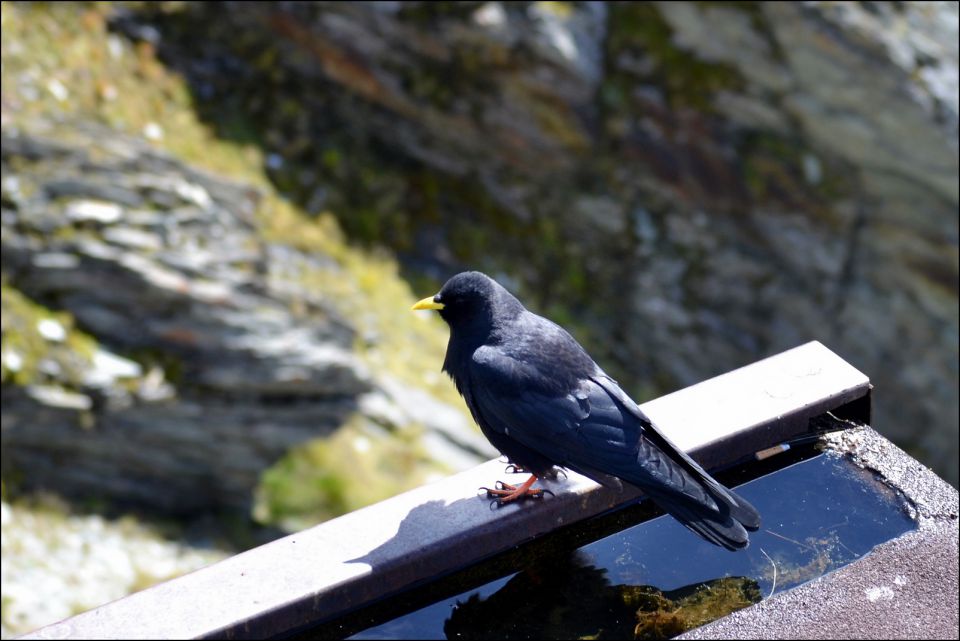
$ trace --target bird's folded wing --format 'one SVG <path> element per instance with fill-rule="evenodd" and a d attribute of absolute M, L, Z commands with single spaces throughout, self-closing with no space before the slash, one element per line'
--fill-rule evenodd
<path fill-rule="evenodd" d="M 682 467 L 691 476 L 699 480 L 724 502 L 728 504 L 735 518 L 749 529 L 757 529 L 760 524 L 760 513 L 745 500 L 718 482 L 684 451 L 663 434 L 613 379 L 603 373 L 591 378 L 606 391 L 629 413 L 639 419 L 644 426 L 644 438 L 659 450 L 669 455 L 673 462 Z"/>
<path fill-rule="evenodd" d="M 509 356 L 487 352 L 471 362 L 471 395 L 487 426 L 546 456 L 557 464 L 579 472 L 597 480 L 604 475 L 614 475 L 642 488 L 653 488 L 684 496 L 698 504 L 715 508 L 714 500 L 695 476 L 671 459 L 671 452 L 665 452 L 643 436 L 650 424 L 624 408 L 606 389 L 591 378 L 580 379 L 577 388 L 562 396 L 544 392 L 536 383 L 538 373 L 531 371 L 529 365 L 512 360 Z"/>

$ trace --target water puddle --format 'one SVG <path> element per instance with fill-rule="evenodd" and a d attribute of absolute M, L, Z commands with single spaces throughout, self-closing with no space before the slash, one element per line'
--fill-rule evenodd
<path fill-rule="evenodd" d="M 356 615 L 346 624 L 329 624 L 301 634 L 301 638 L 319 637 L 317 633 L 347 635 L 352 639 L 554 639 L 659 638 L 676 635 L 836 569 L 865 555 L 876 545 L 916 527 L 897 496 L 869 472 L 860 469 L 842 457 L 828 452 L 803 460 L 739 486 L 737 491 L 759 508 L 765 522 L 759 531 L 751 534 L 750 548 L 733 554 L 703 541 L 668 516 L 641 522 L 647 503 L 584 524 L 580 532 L 548 537 L 445 579 L 440 589 L 422 588 Z"/>

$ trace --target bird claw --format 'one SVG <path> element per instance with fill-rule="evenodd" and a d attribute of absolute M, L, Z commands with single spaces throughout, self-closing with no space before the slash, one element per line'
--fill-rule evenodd
<path fill-rule="evenodd" d="M 485 492 L 487 497 L 492 498 L 498 497 L 505 493 L 508 493 L 515 490 L 516 486 L 511 485 L 498 480 L 495 484 L 494 488 L 490 488 L 483 486 L 479 487 L 477 491 L 481 490 Z"/>
<path fill-rule="evenodd" d="M 542 488 L 528 489 L 519 494 L 517 492 L 519 487 L 499 480 L 495 482 L 494 488 L 490 488 L 483 486 L 477 490 L 485 492 L 487 498 L 491 499 L 491 509 L 501 507 L 510 503 L 516 502 L 527 499 L 541 499 L 546 495 L 555 496 L 554 492 L 550 490 Z"/>
<path fill-rule="evenodd" d="M 524 498 L 536 499 L 539 500 L 544 498 L 544 496 L 548 494 L 555 497 L 555 493 L 547 489 L 538 488 L 536 489 L 528 490 Z"/>
<path fill-rule="evenodd" d="M 508 500 L 502 497 L 497 497 L 490 503 L 497 508 L 526 499 L 541 500 L 548 494 L 555 497 L 555 493 L 546 489 L 539 488 L 529 490 L 524 494 L 517 498 Z"/>
<path fill-rule="evenodd" d="M 517 489 L 517 486 L 512 485 L 499 480 L 495 482 L 494 488 L 490 488 L 482 486 L 478 489 L 486 492 L 487 496 L 492 498 L 499 496 L 504 493 L 508 493 Z"/>
<path fill-rule="evenodd" d="M 512 463 L 510 463 L 505 467 L 504 474 L 521 474 L 528 473 L 528 471 L 522 467 Z"/>

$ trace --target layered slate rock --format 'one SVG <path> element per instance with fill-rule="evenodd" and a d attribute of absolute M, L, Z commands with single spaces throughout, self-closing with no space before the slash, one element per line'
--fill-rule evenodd
<path fill-rule="evenodd" d="M 101 496 L 176 513 L 248 508 L 260 474 L 293 446 L 329 434 L 357 414 L 382 429 L 425 428 L 427 452 L 452 469 L 469 466 L 494 454 L 459 413 L 421 392 L 371 371 L 354 351 L 355 329 L 322 292 L 294 277 L 313 266 L 338 271 L 335 260 L 263 240 L 254 219 L 262 195 L 255 187 L 195 170 L 143 141 L 90 122 L 37 122 L 26 130 L 3 128 L 2 266 L 5 283 L 19 293 L 4 291 L 4 367 L 11 377 L 3 386 L 3 462 L 5 476 L 29 487 L 53 489 L 71 496 Z M 85 335 L 84 349 L 72 349 L 56 319 L 41 320 L 37 341 L 64 342 L 63 348 L 47 349 L 30 384 L 12 384 L 28 357 L 18 345 L 31 322 L 9 302 L 22 295 L 48 308 L 69 312 L 75 329 Z M 420 394 L 416 417 L 402 401 L 408 394 Z"/>

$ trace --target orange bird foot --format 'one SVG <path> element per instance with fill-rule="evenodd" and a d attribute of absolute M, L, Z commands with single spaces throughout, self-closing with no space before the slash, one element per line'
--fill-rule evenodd
<path fill-rule="evenodd" d="M 530 487 L 539 479 L 534 475 L 529 478 L 519 486 L 512 485 L 501 481 L 497 481 L 494 488 L 490 488 L 482 487 L 481 489 L 486 491 L 488 498 L 494 499 L 493 503 L 499 507 L 511 502 L 531 498 L 540 499 L 546 494 L 553 494 L 551 491 L 539 488 L 533 489 Z"/>

